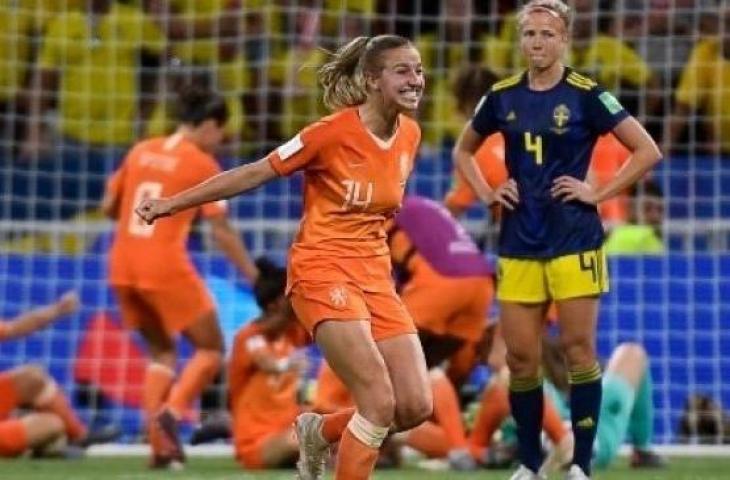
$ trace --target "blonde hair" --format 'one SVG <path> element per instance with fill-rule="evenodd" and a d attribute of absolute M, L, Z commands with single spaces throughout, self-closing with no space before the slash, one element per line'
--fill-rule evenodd
<path fill-rule="evenodd" d="M 332 58 L 318 69 L 318 80 L 324 90 L 323 101 L 326 107 L 332 111 L 351 106 L 360 105 L 366 101 L 368 93 L 364 74 L 377 74 L 382 67 L 379 62 L 382 52 L 392 49 L 412 45 L 408 39 L 395 35 L 381 35 L 373 37 L 358 37 L 341 47 L 335 52 L 330 54 Z"/>
<path fill-rule="evenodd" d="M 521 8 L 518 14 L 518 27 L 521 27 L 523 21 L 526 15 L 535 11 L 544 11 L 562 20 L 567 32 L 569 33 L 572 27 L 573 13 L 570 7 L 561 0 L 530 0 Z"/>

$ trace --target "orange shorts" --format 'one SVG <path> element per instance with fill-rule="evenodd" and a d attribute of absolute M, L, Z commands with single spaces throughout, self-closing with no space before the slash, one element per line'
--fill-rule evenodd
<path fill-rule="evenodd" d="M 263 451 L 266 444 L 268 442 L 274 437 L 276 437 L 286 433 L 286 430 L 276 432 L 272 432 L 258 436 L 253 442 L 243 444 L 243 445 L 235 444 L 235 458 L 245 469 L 254 470 L 258 470 L 267 468 L 263 459 Z"/>
<path fill-rule="evenodd" d="M 425 330 L 437 335 L 451 335 L 473 343 L 479 341 L 485 328 L 488 311 L 494 296 L 494 283 L 491 277 L 475 277 L 453 278 L 444 277 L 433 271 L 419 270 L 406 285 L 401 295 L 418 328 Z"/>
<path fill-rule="evenodd" d="M 27 435 L 25 424 L 19 419 L 9 419 L 0 421 L 0 457 L 16 457 L 23 453 L 28 448 Z"/>
<path fill-rule="evenodd" d="M 158 289 L 143 289 L 125 285 L 113 285 L 120 308 L 123 321 L 128 328 L 138 329 L 152 318 L 157 318 L 168 334 L 172 335 L 183 331 L 205 315 L 211 313 L 215 308 L 213 301 L 203 281 L 198 276 L 189 276 L 177 279 L 171 284 Z"/>
<path fill-rule="evenodd" d="M 290 292 L 291 303 L 300 322 L 314 338 L 314 331 L 319 323 L 325 320 L 340 320 L 344 321 L 364 319 L 370 321 L 372 335 L 375 341 L 378 341 L 404 334 L 416 333 L 416 328 L 410 315 L 392 285 L 389 290 L 374 292 L 364 291 L 353 283 L 302 280 L 293 285 Z"/>
<path fill-rule="evenodd" d="M 17 396 L 16 388 L 10 371 L 0 372 L 0 421 L 6 419 L 19 405 L 19 400 Z"/>

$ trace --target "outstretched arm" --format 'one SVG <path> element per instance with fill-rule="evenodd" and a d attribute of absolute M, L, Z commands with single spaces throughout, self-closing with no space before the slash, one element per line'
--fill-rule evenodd
<path fill-rule="evenodd" d="M 150 224 L 157 218 L 168 216 L 180 211 L 215 201 L 229 198 L 252 189 L 277 176 L 268 159 L 261 159 L 256 162 L 238 167 L 219 174 L 189 189 L 170 197 L 157 199 L 145 199 L 137 207 L 135 211 L 144 221 Z"/>
<path fill-rule="evenodd" d="M 78 295 L 75 291 L 70 291 L 63 294 L 55 303 L 35 309 L 20 315 L 6 322 L 0 324 L 0 340 L 14 339 L 28 335 L 36 331 L 44 328 L 54 321 L 61 317 L 74 312 L 78 310 L 80 303 Z"/>

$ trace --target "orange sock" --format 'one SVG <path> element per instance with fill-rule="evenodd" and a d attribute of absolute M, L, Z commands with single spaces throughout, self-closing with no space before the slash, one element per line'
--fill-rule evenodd
<path fill-rule="evenodd" d="M 451 382 L 446 376 L 441 375 L 432 379 L 433 402 L 433 415 L 436 422 L 442 428 L 448 442 L 449 449 L 458 448 L 466 448 L 467 441 L 461 416 L 461 412 L 456 392 Z"/>
<path fill-rule="evenodd" d="M 490 445 L 494 433 L 499 427 L 504 419 L 510 415 L 510 409 L 507 386 L 502 385 L 490 385 L 484 392 L 480 406 L 480 410 L 473 429 L 469 438 L 470 449 L 473 455 L 478 458 L 482 457 L 481 453 Z"/>
<path fill-rule="evenodd" d="M 554 445 L 558 445 L 565 436 L 567 431 L 554 404 L 550 398 L 546 396 L 544 400 L 543 425 L 543 429 Z"/>
<path fill-rule="evenodd" d="M 174 386 L 170 394 L 169 399 L 167 404 L 171 411 L 179 418 L 183 416 L 190 406 L 194 399 L 198 397 L 206 386 L 212 381 L 219 370 L 222 360 L 221 352 L 209 350 L 198 350 L 193 356 L 182 371 L 178 381 Z"/>
<path fill-rule="evenodd" d="M 148 419 L 153 417 L 166 401 L 173 383 L 175 374 L 173 370 L 165 365 L 153 362 L 147 366 L 144 379 L 142 407 Z"/>
<path fill-rule="evenodd" d="M 67 437 L 73 441 L 79 440 L 86 436 L 87 432 L 87 428 L 76 415 L 66 397 L 59 387 L 53 382 L 49 382 L 41 393 L 36 401 L 36 406 L 39 410 L 54 413 L 63 421 Z"/>
<path fill-rule="evenodd" d="M 341 438 L 343 433 L 346 428 L 348 423 L 354 414 L 356 410 L 355 407 L 328 414 L 323 415 L 323 421 L 321 429 L 321 437 L 329 443 L 335 443 Z"/>
<path fill-rule="evenodd" d="M 356 438 L 348 427 L 343 433 L 340 441 L 335 468 L 335 480 L 365 480 L 369 479 L 378 457 L 379 450 L 366 445 Z"/>
<path fill-rule="evenodd" d="M 414 428 L 407 432 L 406 443 L 408 446 L 430 458 L 442 458 L 447 456 L 450 449 L 450 443 L 447 435 L 445 431 L 441 426 L 429 421 L 427 421 Z"/>

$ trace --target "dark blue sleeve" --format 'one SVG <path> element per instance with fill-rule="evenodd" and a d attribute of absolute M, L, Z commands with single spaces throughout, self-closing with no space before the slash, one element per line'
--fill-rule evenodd
<path fill-rule="evenodd" d="M 496 96 L 494 92 L 490 91 L 481 99 L 476 108 L 471 121 L 472 128 L 479 134 L 484 137 L 498 130 L 498 125 L 496 113 Z"/>
<path fill-rule="evenodd" d="M 589 124 L 591 129 L 601 135 L 610 131 L 619 123 L 630 115 L 610 92 L 599 87 L 595 87 L 586 93 L 587 97 L 587 106 L 586 119 Z"/>

